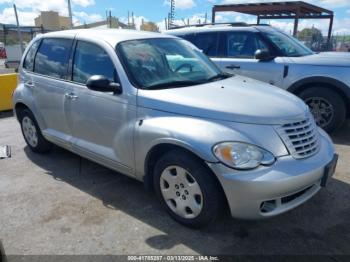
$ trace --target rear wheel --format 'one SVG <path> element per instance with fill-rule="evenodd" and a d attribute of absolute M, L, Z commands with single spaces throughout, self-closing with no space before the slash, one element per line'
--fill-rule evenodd
<path fill-rule="evenodd" d="M 189 227 L 197 228 L 205 226 L 215 220 L 221 208 L 221 193 L 220 188 L 212 172 L 198 159 L 189 153 L 181 150 L 175 150 L 167 153 L 160 158 L 156 164 L 154 172 L 154 187 L 158 197 L 165 208 L 175 220 Z"/>
<path fill-rule="evenodd" d="M 19 113 L 19 118 L 21 126 L 23 136 L 28 146 L 33 152 L 40 153 L 44 153 L 50 150 L 52 146 L 52 144 L 44 138 L 38 125 L 33 114 L 28 110 L 26 109 Z"/>
<path fill-rule="evenodd" d="M 346 108 L 345 104 L 343 100 L 339 94 L 325 87 L 313 87 L 305 90 L 300 93 L 300 97 L 309 107 L 313 115 L 318 126 L 319 126 L 328 132 L 331 132 L 336 130 L 342 126 L 345 120 L 346 116 Z"/>

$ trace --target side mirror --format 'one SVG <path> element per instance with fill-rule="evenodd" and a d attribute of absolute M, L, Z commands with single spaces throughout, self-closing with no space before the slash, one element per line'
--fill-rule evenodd
<path fill-rule="evenodd" d="M 263 50 L 259 49 L 257 51 L 256 49 L 255 56 L 254 54 L 255 58 L 256 59 L 262 61 L 268 61 L 273 59 L 276 57 L 273 57 L 267 50 Z"/>
<path fill-rule="evenodd" d="M 116 94 L 120 94 L 122 93 L 122 89 L 120 84 L 118 83 L 114 83 L 112 82 L 104 76 L 100 75 L 93 75 L 88 79 L 86 84 L 87 88 L 94 91 L 105 92 L 113 92 Z"/>

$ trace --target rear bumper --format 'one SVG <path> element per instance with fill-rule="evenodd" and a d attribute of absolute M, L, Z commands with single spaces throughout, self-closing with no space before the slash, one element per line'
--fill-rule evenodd
<path fill-rule="evenodd" d="M 227 198 L 232 216 L 237 218 L 250 219 L 256 219 L 270 217 L 280 214 L 292 209 L 308 200 L 318 192 L 321 188 L 321 180 L 324 174 L 325 166 L 334 158 L 334 148 L 332 143 L 327 134 L 321 131 L 321 147 L 319 152 L 315 155 L 309 158 L 301 160 L 296 160 L 290 156 L 287 156 L 278 158 L 275 164 L 269 167 L 260 167 L 254 170 L 246 171 L 237 171 L 218 163 L 207 163 L 217 176 L 223 188 Z"/>

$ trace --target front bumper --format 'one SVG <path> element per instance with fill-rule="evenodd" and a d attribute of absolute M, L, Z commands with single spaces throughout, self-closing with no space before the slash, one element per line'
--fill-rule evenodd
<path fill-rule="evenodd" d="M 321 131 L 320 140 L 321 144 L 319 152 L 315 155 L 309 158 L 297 160 L 290 156 L 279 157 L 273 166 L 265 167 L 262 166 L 256 169 L 247 171 L 240 171 L 229 168 L 219 163 L 207 163 L 218 178 L 226 195 L 232 216 L 236 218 L 251 219 L 256 219 L 274 216 L 285 212 L 292 209 L 308 200 L 321 189 L 321 180 L 324 174 L 325 166 L 334 158 L 334 147 L 328 135 Z"/>

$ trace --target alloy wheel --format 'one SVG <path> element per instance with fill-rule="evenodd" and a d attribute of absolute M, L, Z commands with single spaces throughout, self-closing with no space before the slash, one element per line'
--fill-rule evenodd
<path fill-rule="evenodd" d="M 331 103 L 325 99 L 320 97 L 311 97 L 307 99 L 306 98 L 305 103 L 309 106 L 310 110 L 314 117 L 317 125 L 321 127 L 324 127 L 330 124 L 333 119 L 334 115 L 334 109 Z"/>

